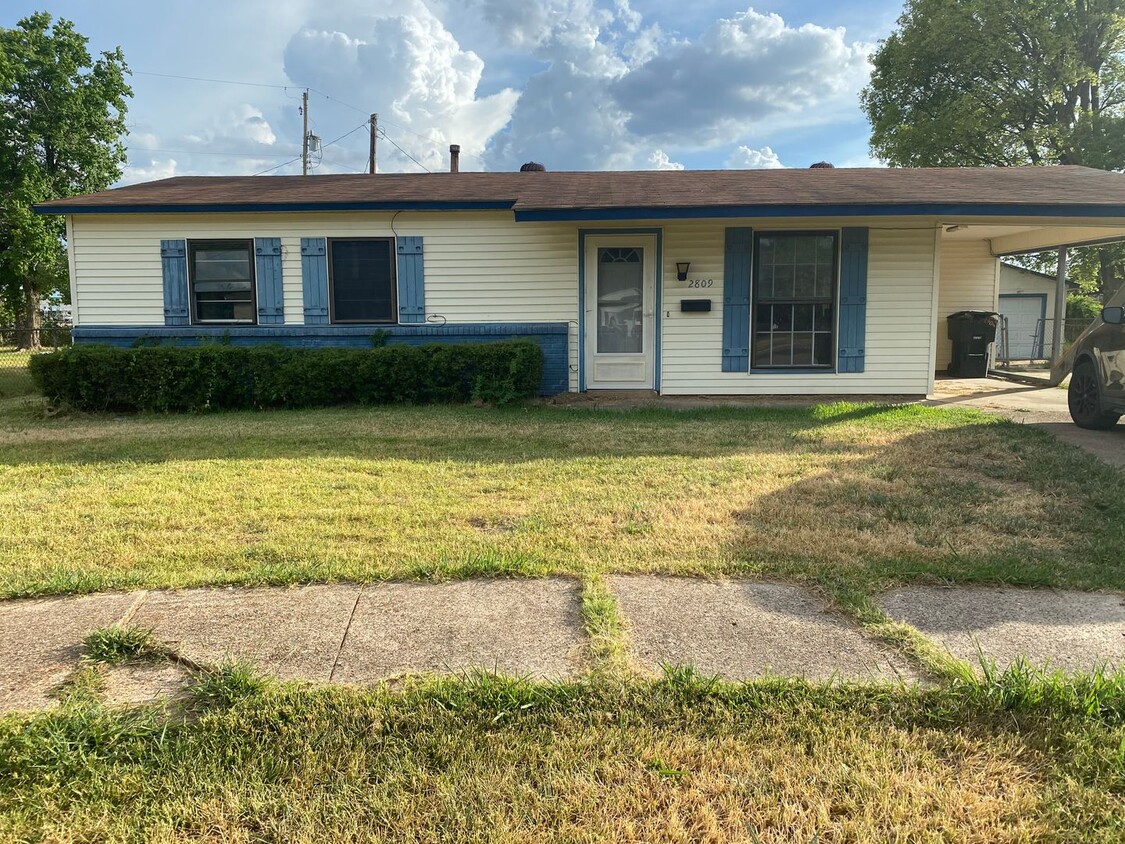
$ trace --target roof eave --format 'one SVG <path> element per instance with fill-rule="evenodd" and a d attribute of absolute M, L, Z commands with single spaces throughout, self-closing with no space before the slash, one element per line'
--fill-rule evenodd
<path fill-rule="evenodd" d="M 516 222 L 595 221 L 669 219 L 826 217 L 932 216 L 1125 218 L 1125 206 L 1085 205 L 987 204 L 956 204 L 926 203 L 922 204 L 806 204 L 715 206 L 580 208 L 575 209 L 515 208 Z"/>
<path fill-rule="evenodd" d="M 174 203 L 136 204 L 59 204 L 45 203 L 32 206 L 35 212 L 42 215 L 113 214 L 214 213 L 295 212 L 326 211 L 464 211 L 511 210 L 515 203 L 511 200 L 499 201 L 469 201 L 447 202 L 424 201 L 346 202 L 316 202 L 236 203 L 178 204 Z"/>

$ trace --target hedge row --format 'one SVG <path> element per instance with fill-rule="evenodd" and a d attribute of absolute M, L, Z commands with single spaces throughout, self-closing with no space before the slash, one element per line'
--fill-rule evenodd
<path fill-rule="evenodd" d="M 536 396 L 543 372 L 543 351 L 532 341 L 507 341 L 494 343 L 414 346 L 402 345 L 368 349 L 292 348 L 275 345 L 248 347 L 212 344 L 193 347 L 145 346 L 128 349 L 95 345 L 81 345 L 30 358 L 31 375 L 45 396 L 83 410 L 176 412 L 341 405 L 452 403 L 472 401 L 505 404 Z"/>

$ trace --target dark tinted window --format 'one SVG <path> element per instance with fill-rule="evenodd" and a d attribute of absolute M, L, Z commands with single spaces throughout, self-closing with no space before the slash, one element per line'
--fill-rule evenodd
<path fill-rule="evenodd" d="M 389 239 L 370 239 L 366 240 L 332 240 L 330 244 L 332 317 L 333 322 L 396 322 L 393 241 Z"/>
<path fill-rule="evenodd" d="M 195 241 L 190 244 L 190 271 L 194 317 L 196 323 L 255 323 L 254 283 L 250 241 Z"/>

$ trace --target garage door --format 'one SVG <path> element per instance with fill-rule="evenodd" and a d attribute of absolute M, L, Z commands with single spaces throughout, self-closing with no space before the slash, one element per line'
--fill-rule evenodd
<path fill-rule="evenodd" d="M 999 311 L 1007 320 L 1008 351 L 1010 360 L 1021 360 L 1042 359 L 1044 346 L 1042 334 L 1044 320 L 1046 316 L 1046 294 L 1002 294 L 999 298 Z M 997 354 L 1002 353 L 998 343 Z"/>

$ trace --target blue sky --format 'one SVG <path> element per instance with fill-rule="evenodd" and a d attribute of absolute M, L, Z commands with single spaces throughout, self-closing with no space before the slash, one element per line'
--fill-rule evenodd
<path fill-rule="evenodd" d="M 870 166 L 867 126 L 857 97 L 869 74 L 868 56 L 902 11 L 900 2 L 780 0 L 750 4 L 720 0 L 213 0 L 155 4 L 150 0 L 58 0 L 46 10 L 74 21 L 95 51 L 121 46 L 134 73 L 126 183 L 176 175 L 299 172 L 301 125 L 299 97 L 310 86 L 313 129 L 327 145 L 314 172 L 360 172 L 367 162 L 366 113 L 378 111 L 385 136 L 378 144 L 381 172 L 447 169 L 449 143 L 462 144 L 462 170 L 510 170 L 533 158 L 556 170 L 807 166 L 823 158 L 841 166 Z M 0 19 L 5 28 L 43 6 L 9 0 Z M 199 82 L 154 74 L 231 80 L 259 85 Z"/>

